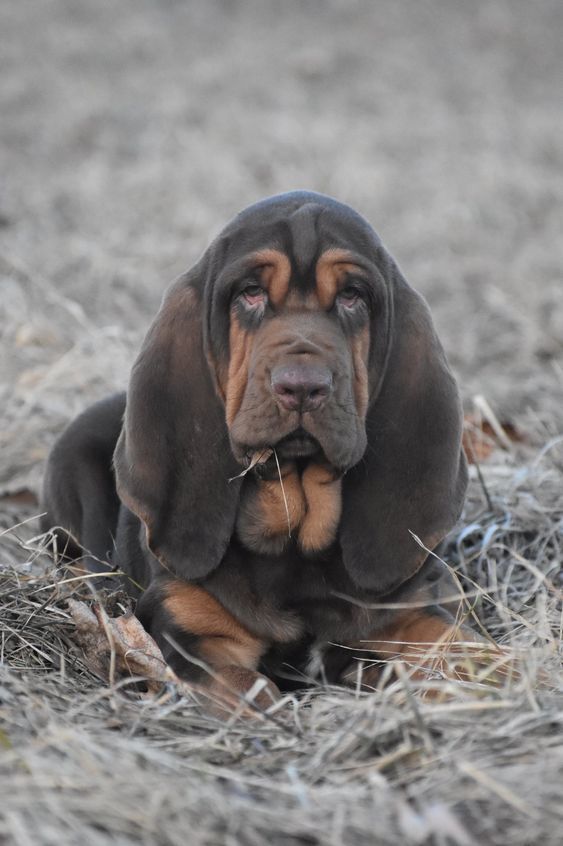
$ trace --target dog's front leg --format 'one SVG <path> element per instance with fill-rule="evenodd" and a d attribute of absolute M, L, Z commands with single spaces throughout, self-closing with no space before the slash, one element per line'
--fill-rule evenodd
<path fill-rule="evenodd" d="M 223 716 L 237 709 L 247 716 L 268 708 L 280 696 L 276 685 L 257 671 L 260 659 L 268 647 L 267 643 L 251 633 L 204 588 L 178 579 L 156 579 L 139 600 L 138 616 L 159 646 L 167 663 L 180 678 L 192 684 L 195 690 L 205 697 L 204 707 L 209 712 Z M 250 702 L 247 694 L 253 691 Z"/>

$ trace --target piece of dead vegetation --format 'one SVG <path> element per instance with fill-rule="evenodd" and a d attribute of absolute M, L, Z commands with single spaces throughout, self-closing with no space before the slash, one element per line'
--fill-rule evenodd
<path fill-rule="evenodd" d="M 499 449 L 512 452 L 514 445 L 527 443 L 528 439 L 523 431 L 512 422 L 504 420 L 499 421 L 487 402 L 484 406 L 477 403 L 474 411 L 465 414 L 462 441 L 463 448 L 469 464 L 479 464 L 489 459 Z"/>
<path fill-rule="evenodd" d="M 119 616 L 110 616 L 105 608 L 98 602 L 90 606 L 84 602 L 69 597 L 67 605 L 76 628 L 76 639 L 83 651 L 85 661 L 89 669 L 101 679 L 111 684 L 123 677 L 137 677 L 142 680 L 144 689 L 149 693 L 158 693 L 165 683 L 177 680 L 164 660 L 161 652 L 151 636 L 146 632 L 130 607 L 124 608 Z"/>

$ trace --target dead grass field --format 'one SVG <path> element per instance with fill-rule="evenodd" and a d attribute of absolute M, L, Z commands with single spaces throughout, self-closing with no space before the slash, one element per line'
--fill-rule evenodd
<path fill-rule="evenodd" d="M 327 193 L 352 204 L 374 224 L 409 279 L 427 298 L 471 412 L 476 394 L 485 397 L 497 419 L 517 425 L 525 441 L 497 446 L 472 479 L 466 512 L 444 555 L 471 593 L 478 587 L 475 613 L 493 636 L 521 653 L 525 673 L 497 690 L 483 683 L 451 685 L 448 702 L 427 702 L 404 680 L 372 695 L 317 688 L 291 699 L 266 723 L 217 725 L 168 688 L 158 700 L 140 701 L 123 686 L 106 688 L 88 671 L 74 643 L 65 597 L 84 588 L 52 569 L 33 520 L 37 507 L 14 496 L 0 500 L 0 842 L 19 846 L 91 844 L 188 844 L 192 846 L 390 844 L 556 846 L 563 830 L 563 676 L 561 672 L 563 507 L 563 7 L 559 0 L 443 0 L 291 0 L 286 2 L 146 0 L 27 0 L 0 5 L 0 494 L 37 491 L 47 450 L 63 425 L 89 402 L 125 384 L 132 358 L 168 281 L 190 264 L 233 213 L 262 196 L 302 186 Z M 550 680 L 539 690 L 534 683 L 540 667 Z"/>

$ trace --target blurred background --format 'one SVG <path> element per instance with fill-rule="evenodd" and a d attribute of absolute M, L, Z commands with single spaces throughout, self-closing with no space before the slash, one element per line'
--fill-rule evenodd
<path fill-rule="evenodd" d="M 233 214 L 263 196 L 300 187 L 325 192 L 352 205 L 371 221 L 411 282 L 428 300 L 469 409 L 475 394 L 483 394 L 500 418 L 542 426 L 544 438 L 557 430 L 563 417 L 563 4 L 558 0 L 293 0 L 207 0 L 201 3 L 176 0 L 22 0 L 1 3 L 0 110 L 0 491 L 37 486 L 47 448 L 69 418 L 106 392 L 125 386 L 131 362 L 168 282 L 192 263 Z"/>

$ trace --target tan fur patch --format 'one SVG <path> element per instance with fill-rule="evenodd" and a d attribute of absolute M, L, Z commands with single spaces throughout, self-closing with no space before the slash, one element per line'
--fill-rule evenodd
<path fill-rule="evenodd" d="M 198 644 L 198 650 L 204 660 L 211 666 L 217 669 L 230 665 L 234 665 L 255 670 L 265 649 L 259 640 L 254 643 L 241 643 L 228 637 L 214 636 L 201 638 Z"/>
<path fill-rule="evenodd" d="M 352 254 L 345 250 L 333 248 L 324 252 L 318 260 L 316 268 L 316 284 L 318 300 L 322 308 L 327 310 L 331 308 L 338 292 L 345 282 L 346 273 L 363 271 L 354 260 Z"/>
<path fill-rule="evenodd" d="M 395 619 L 381 631 L 376 632 L 376 639 L 365 643 L 363 646 L 380 654 L 383 658 L 418 655 L 419 657 L 432 652 L 434 647 L 445 646 L 453 641 L 459 633 L 459 627 L 452 622 L 441 617 L 415 610 L 397 614 Z"/>
<path fill-rule="evenodd" d="M 301 481 L 307 505 L 307 511 L 301 523 L 299 534 L 299 543 L 302 549 L 307 552 L 313 552 L 328 548 L 335 538 L 341 514 L 341 479 L 335 479 L 331 471 L 322 465 L 312 464 L 305 469 Z"/>
<path fill-rule="evenodd" d="M 364 640 L 346 645 L 352 650 L 356 649 L 366 663 L 362 672 L 362 685 L 366 687 L 376 687 L 380 682 L 383 665 L 373 661 L 390 662 L 399 660 L 409 668 L 409 675 L 415 680 L 424 680 L 438 671 L 447 677 L 461 678 L 456 668 L 456 660 L 464 655 L 464 643 L 475 641 L 475 635 L 469 630 L 447 619 L 431 614 L 420 609 L 398 612 L 389 624 Z M 341 679 L 343 683 L 357 684 L 358 664 L 355 660 L 343 674 Z"/>
<path fill-rule="evenodd" d="M 277 307 L 281 306 L 284 302 L 288 293 L 291 274 L 291 266 L 290 261 L 287 255 L 277 250 L 270 249 L 257 252 L 252 258 L 255 267 L 261 268 L 261 280 L 264 287 L 268 290 L 269 298 L 273 305 Z"/>
<path fill-rule="evenodd" d="M 407 665 L 410 677 L 415 680 L 425 680 L 439 674 L 440 677 L 465 681 L 474 680 L 477 668 L 483 663 L 483 657 L 492 664 L 491 657 L 500 656 L 500 651 L 484 645 L 480 639 L 469 629 L 451 620 L 417 610 L 398 614 L 396 619 L 381 632 L 377 632 L 376 639 L 364 643 L 363 648 L 374 652 L 384 660 L 399 659 Z M 379 669 L 376 667 L 363 678 L 365 683 L 377 682 Z M 428 690 L 427 696 L 434 697 L 436 693 Z"/>
<path fill-rule="evenodd" d="M 279 479 L 260 482 L 259 490 L 259 507 L 263 517 L 267 534 L 274 535 L 292 530 L 299 526 L 305 514 L 306 504 L 300 480 L 294 467 L 290 472 L 282 475 L 283 489 Z"/>
<path fill-rule="evenodd" d="M 373 661 L 399 662 L 406 668 L 410 678 L 416 681 L 425 681 L 438 678 L 498 686 L 503 685 L 509 678 L 521 678 L 519 662 L 510 651 L 486 641 L 462 623 L 417 609 L 402 611 L 382 630 L 376 632 L 374 638 L 346 645 L 352 650 L 361 650 L 361 657 L 367 662 L 363 669 L 361 680 L 364 687 L 376 687 L 381 681 L 382 665 Z M 448 688 L 430 687 L 422 692 L 423 698 L 442 699 L 448 697 Z M 358 667 L 355 661 L 344 673 L 341 679 L 344 683 L 357 684 Z"/>
<path fill-rule="evenodd" d="M 230 359 L 225 389 L 226 403 L 226 417 L 227 425 L 231 426 L 241 406 L 247 385 L 249 363 L 252 346 L 252 339 L 250 334 L 241 328 L 234 312 L 231 317 L 230 334 Z"/>
<path fill-rule="evenodd" d="M 354 373 L 354 394 L 356 410 L 360 418 L 364 419 L 367 412 L 369 397 L 368 368 L 368 361 L 370 341 L 370 334 L 367 326 L 353 339 L 351 344 Z"/>
<path fill-rule="evenodd" d="M 217 394 L 224 406 L 226 406 L 226 389 L 228 382 L 229 364 L 222 362 L 216 363 L 212 356 L 208 354 L 207 359 L 211 373 L 215 375 L 215 386 Z"/>
<path fill-rule="evenodd" d="M 252 669 L 256 667 L 266 647 L 265 643 L 254 636 L 212 596 L 201 587 L 178 581 L 168 582 L 165 589 L 166 595 L 163 604 L 177 626 L 184 631 L 201 637 L 202 656 L 215 668 L 233 663 Z"/>
<path fill-rule="evenodd" d="M 279 539 L 279 549 L 283 548 L 289 539 L 289 532 L 297 534 L 299 544 L 305 552 L 315 552 L 327 548 L 334 541 L 341 513 L 341 483 L 339 479 L 335 480 L 332 471 L 324 466 L 310 463 L 300 477 L 294 465 L 282 470 L 283 490 L 279 479 L 261 480 L 256 483 L 255 493 L 243 501 L 237 524 L 239 538 L 251 549 L 267 550 L 269 540 Z"/>
<path fill-rule="evenodd" d="M 218 677 L 209 680 L 199 692 L 204 694 L 206 712 L 223 719 L 232 714 L 235 709 L 239 717 L 246 718 L 256 718 L 259 712 L 255 708 L 266 710 L 281 697 L 281 693 L 275 684 L 269 679 L 251 669 L 230 665 L 222 668 Z M 246 695 L 258 680 L 264 681 L 264 686 L 253 699 L 254 708 L 250 705 L 243 707 L 240 699 Z"/>
<path fill-rule="evenodd" d="M 246 490 L 239 511 L 237 522 L 237 530 L 239 538 L 248 548 L 262 552 L 281 551 L 289 538 L 290 531 L 293 532 L 300 524 L 306 511 L 306 504 L 300 480 L 293 463 L 282 468 L 283 490 L 279 479 L 257 481 L 251 488 Z"/>
<path fill-rule="evenodd" d="M 227 426 L 231 426 L 241 407 L 248 381 L 248 373 L 252 344 L 252 335 L 244 330 L 239 324 L 234 308 L 231 313 L 229 345 L 229 364 L 227 374 L 218 371 L 220 391 L 224 394 Z M 291 270 L 289 258 L 284 254 L 275 250 L 263 250 L 251 256 L 251 264 L 261 272 L 261 280 L 269 295 L 270 301 L 276 306 L 282 305 L 288 293 Z"/>

